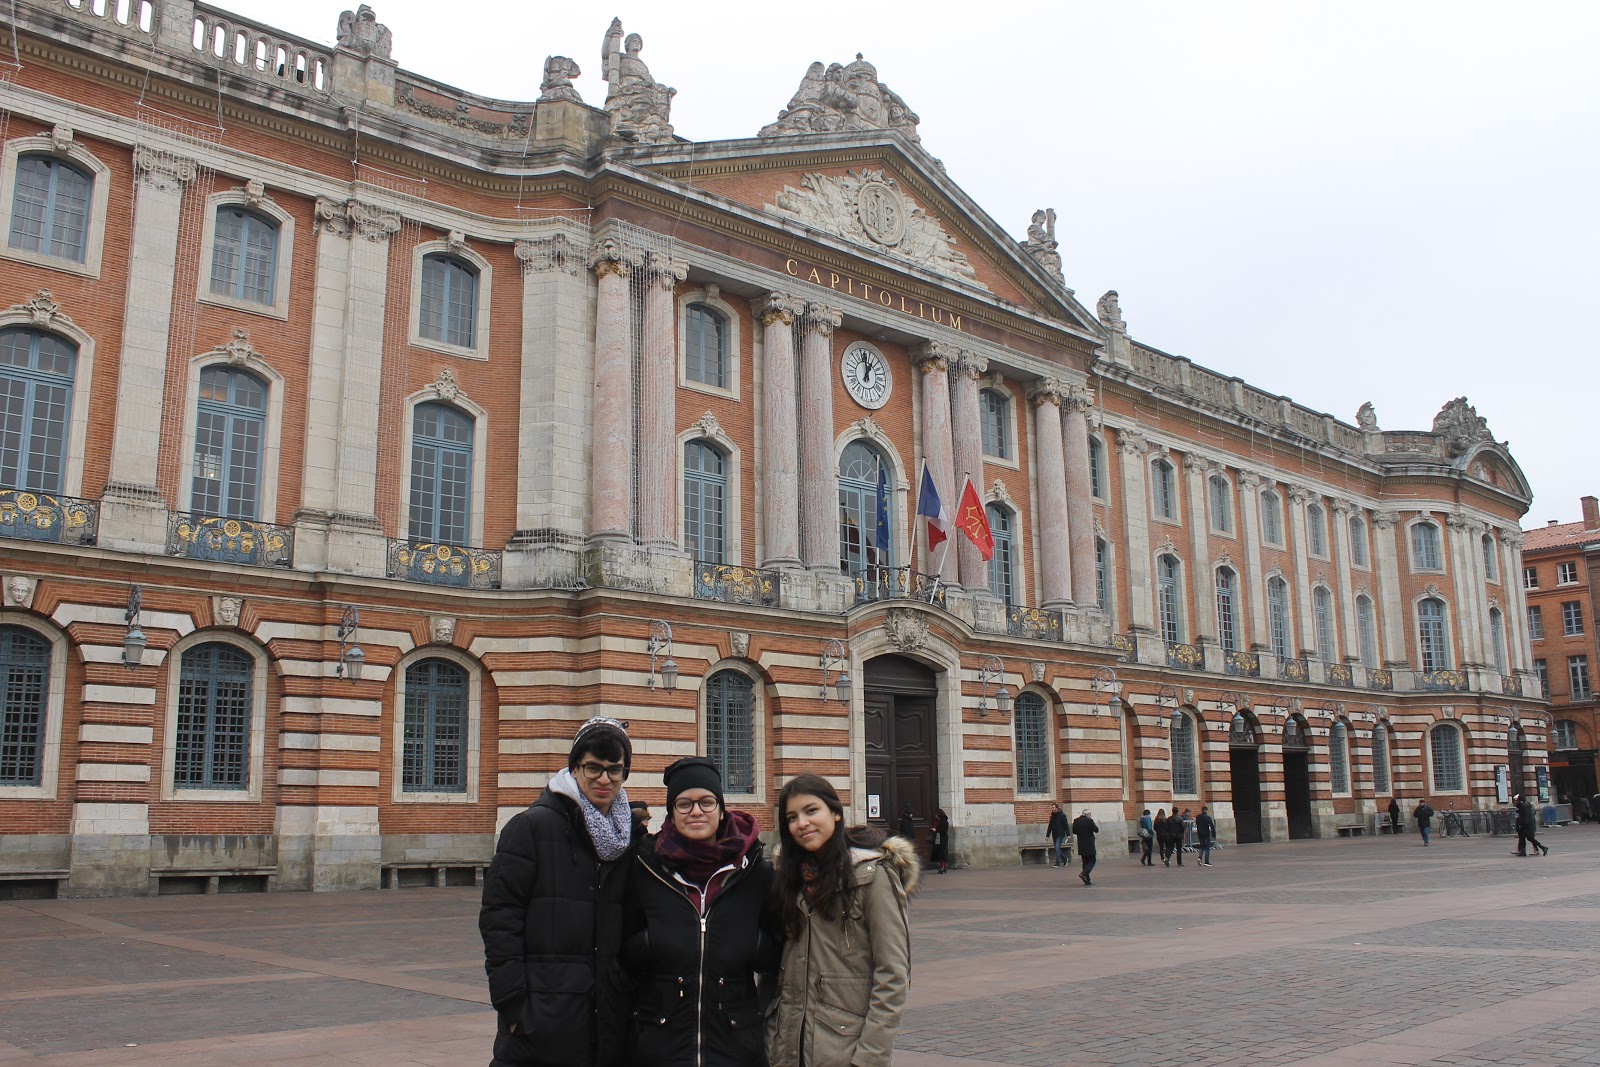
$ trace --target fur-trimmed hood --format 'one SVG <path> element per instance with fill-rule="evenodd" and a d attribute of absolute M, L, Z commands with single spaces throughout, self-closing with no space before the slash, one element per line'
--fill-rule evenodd
<path fill-rule="evenodd" d="M 919 883 L 921 875 L 921 862 L 911 842 L 900 836 L 889 836 L 875 848 L 852 847 L 851 855 L 855 868 L 855 883 L 860 885 L 870 881 L 879 863 L 886 863 L 892 866 L 899 878 L 906 896 L 912 895 Z"/>

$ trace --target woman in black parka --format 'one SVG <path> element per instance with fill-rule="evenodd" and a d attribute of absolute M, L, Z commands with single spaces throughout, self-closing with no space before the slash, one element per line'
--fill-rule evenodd
<path fill-rule="evenodd" d="M 771 904 L 772 868 L 765 858 L 753 816 L 724 808 L 720 772 L 708 759 L 691 757 L 677 761 L 666 769 L 667 819 L 654 839 L 641 844 L 626 903 L 627 940 L 623 958 L 637 983 L 631 1065 L 643 1067 L 765 1067 L 763 1015 L 757 997 L 757 976 L 775 974 L 781 958 L 781 925 Z"/>

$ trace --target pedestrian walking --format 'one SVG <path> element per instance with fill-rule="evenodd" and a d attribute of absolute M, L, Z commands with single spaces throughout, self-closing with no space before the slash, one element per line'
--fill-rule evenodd
<path fill-rule="evenodd" d="M 1178 866 L 1183 866 L 1183 857 L 1185 848 L 1188 843 L 1193 823 L 1193 818 L 1189 809 L 1185 808 L 1181 814 L 1175 812 L 1169 823 L 1173 839 L 1172 849 Z"/>
<path fill-rule="evenodd" d="M 1099 829 L 1087 808 L 1071 824 L 1071 830 L 1075 837 L 1081 864 L 1080 879 L 1086 887 L 1092 885 L 1091 875 L 1097 861 L 1096 836 Z"/>
<path fill-rule="evenodd" d="M 897 829 L 898 835 L 915 844 L 915 819 L 911 803 L 906 803 L 899 819 Z"/>
<path fill-rule="evenodd" d="M 1388 811 L 1392 835 L 1398 835 L 1401 831 L 1401 824 L 1402 810 L 1397 797 L 1392 797 L 1388 806 Z"/>
<path fill-rule="evenodd" d="M 910 963 L 907 898 L 917 884 L 921 868 L 909 843 L 864 826 L 844 827 L 844 810 L 834 787 L 822 777 L 802 774 L 783 786 L 778 803 L 779 850 L 776 859 L 777 900 L 786 934 L 776 1008 L 768 1023 L 767 1052 L 771 1067 L 888 1067 L 906 1001 Z"/>
<path fill-rule="evenodd" d="M 1424 846 L 1428 846 L 1430 842 L 1431 821 L 1435 813 L 1426 800 L 1422 798 L 1413 811 L 1413 818 L 1416 824 Z"/>
<path fill-rule="evenodd" d="M 1198 849 L 1197 862 L 1200 866 L 1212 866 L 1210 857 L 1216 833 L 1216 823 L 1203 804 L 1195 820 L 1194 827 Z"/>
<path fill-rule="evenodd" d="M 635 838 L 641 840 L 652 836 L 650 829 L 651 813 L 647 803 L 641 800 L 635 800 L 630 803 L 630 814 L 635 827 Z"/>
<path fill-rule="evenodd" d="M 758 976 L 775 976 L 780 960 L 783 935 L 772 900 L 773 869 L 765 858 L 755 818 L 746 812 L 726 809 L 720 770 L 704 757 L 685 757 L 665 768 L 668 819 L 654 839 L 639 845 L 625 903 L 624 963 L 638 984 L 634 1017 L 634 1046 L 627 1062 L 636 1067 L 761 1067 L 766 1060 L 757 989 Z"/>
<path fill-rule="evenodd" d="M 929 834 L 930 848 L 930 861 L 936 864 L 938 873 L 947 875 L 950 839 L 950 823 L 948 815 L 942 808 L 936 809 L 934 822 Z"/>
<path fill-rule="evenodd" d="M 1165 813 L 1165 809 L 1158 809 L 1153 824 L 1163 866 L 1170 866 L 1171 842 L 1171 831 L 1170 820 Z M 1172 817 L 1176 818 L 1176 811 Z"/>
<path fill-rule="evenodd" d="M 1152 856 L 1155 832 L 1155 826 L 1149 809 L 1144 809 L 1138 824 L 1138 835 L 1141 846 L 1141 865 L 1153 866 Z"/>
<path fill-rule="evenodd" d="M 1590 817 L 1590 805 L 1588 799 L 1580 795 L 1574 799 L 1574 818 L 1580 823 L 1589 821 Z"/>
<path fill-rule="evenodd" d="M 630 872 L 635 829 L 624 785 L 631 766 L 631 744 L 624 724 L 612 718 L 595 717 L 580 726 L 570 750 L 566 769 L 557 774 L 530 808 L 511 817 L 501 834 L 484 883 L 479 921 L 490 999 L 498 1018 L 491 1067 L 622 1067 L 633 1005 L 618 959 L 623 932 L 623 901 Z"/>
<path fill-rule="evenodd" d="M 1516 806 L 1516 818 L 1518 837 L 1518 849 L 1512 854 L 1522 856 L 1527 856 L 1526 845 L 1531 843 L 1540 855 L 1548 855 L 1550 849 L 1537 840 L 1538 821 L 1535 809 L 1530 799 L 1524 795 L 1519 794 L 1514 799 Z"/>
<path fill-rule="evenodd" d="M 1046 830 L 1046 837 L 1052 841 L 1052 867 L 1065 867 L 1067 862 L 1062 850 L 1062 844 L 1069 831 L 1069 822 L 1059 803 L 1053 803 Z"/>

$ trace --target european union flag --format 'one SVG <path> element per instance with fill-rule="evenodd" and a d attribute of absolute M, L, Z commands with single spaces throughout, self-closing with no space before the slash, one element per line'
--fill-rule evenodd
<path fill-rule="evenodd" d="M 880 561 L 887 562 L 889 545 L 889 515 L 888 492 L 885 466 L 880 462 L 878 476 L 875 542 Z"/>

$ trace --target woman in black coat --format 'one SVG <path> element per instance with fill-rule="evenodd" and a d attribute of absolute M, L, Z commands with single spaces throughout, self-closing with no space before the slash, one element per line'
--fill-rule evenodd
<path fill-rule="evenodd" d="M 746 813 L 724 809 L 720 773 L 711 761 L 693 756 L 676 762 L 666 770 L 667 820 L 656 837 L 641 844 L 626 903 L 628 938 L 622 957 L 637 981 L 630 1064 L 634 1067 L 764 1067 L 766 1063 L 763 1018 L 758 1000 L 757 975 L 774 976 L 781 958 L 782 930 L 772 902 L 773 869 L 765 859 L 754 819 Z"/>
<path fill-rule="evenodd" d="M 929 834 L 930 846 L 930 862 L 935 864 L 939 873 L 947 873 L 948 868 L 950 821 L 943 808 L 938 808 Z"/>

